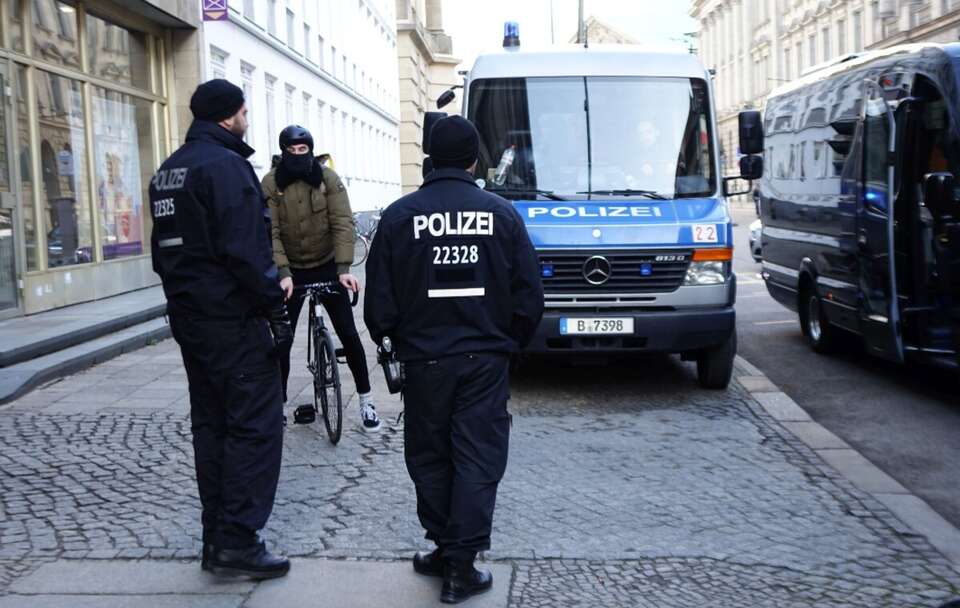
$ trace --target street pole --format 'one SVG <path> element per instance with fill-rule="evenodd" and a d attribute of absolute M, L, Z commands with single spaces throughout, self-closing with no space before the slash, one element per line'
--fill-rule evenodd
<path fill-rule="evenodd" d="M 551 44 L 555 44 L 554 19 L 554 0 L 549 0 L 550 4 L 550 22 L 551 40 Z"/>
<path fill-rule="evenodd" d="M 578 44 L 583 44 L 585 40 L 584 6 L 584 0 L 579 0 L 578 25 L 578 31 L 577 40 Z"/>

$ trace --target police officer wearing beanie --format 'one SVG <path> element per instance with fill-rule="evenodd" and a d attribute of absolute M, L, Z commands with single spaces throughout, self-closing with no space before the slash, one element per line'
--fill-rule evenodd
<path fill-rule="evenodd" d="M 202 509 L 203 543 L 202 568 L 218 573 L 263 579 L 285 575 L 290 567 L 288 559 L 271 554 L 257 535 L 271 513 L 280 471 L 283 427 L 280 371 L 275 352 L 286 348 L 292 338 L 277 270 L 272 258 L 269 215 L 257 176 L 247 159 L 254 151 L 242 139 L 248 125 L 243 90 L 220 78 L 198 86 L 189 105 L 195 118 L 186 135 L 186 143 L 164 162 L 151 181 L 149 193 L 153 220 L 152 245 L 153 268 L 162 279 L 173 336 L 180 346 L 189 385 L 195 466 Z"/>
<path fill-rule="evenodd" d="M 476 186 L 472 175 L 478 155 L 479 139 L 473 124 L 457 115 L 439 120 L 431 131 L 431 151 L 434 167 L 419 190 L 396 201 L 384 211 L 367 261 L 366 325 L 377 344 L 389 336 L 405 369 L 405 460 L 416 489 L 418 516 L 436 550 L 414 556 L 413 567 L 420 574 L 444 577 L 440 601 L 453 604 L 492 587 L 491 575 L 474 567 L 475 554 L 489 548 L 497 486 L 506 468 L 510 424 L 508 379 L 509 357 L 530 340 L 543 314 L 543 294 L 537 258 L 522 219 L 509 202 Z"/>

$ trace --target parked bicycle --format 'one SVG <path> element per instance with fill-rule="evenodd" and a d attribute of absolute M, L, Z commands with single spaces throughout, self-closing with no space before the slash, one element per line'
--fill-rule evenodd
<path fill-rule="evenodd" d="M 368 256 L 370 247 L 377 229 L 381 216 L 377 213 L 371 216 L 369 220 L 365 222 L 366 228 L 361 228 L 362 221 L 359 213 L 354 213 L 355 239 L 355 247 L 354 260 L 352 266 L 356 267 L 362 265 Z"/>
<path fill-rule="evenodd" d="M 326 327 L 322 313 L 322 300 L 326 297 L 342 297 L 343 293 L 341 284 L 336 281 L 327 281 L 295 287 L 294 297 L 309 297 L 308 327 L 307 368 L 313 376 L 314 403 L 298 407 L 294 414 L 295 422 L 300 424 L 313 423 L 318 413 L 322 415 L 329 439 L 335 446 L 341 439 L 343 406 L 338 361 L 338 353 L 330 330 Z M 356 306 L 359 296 L 359 292 L 353 292 L 351 305 Z"/>

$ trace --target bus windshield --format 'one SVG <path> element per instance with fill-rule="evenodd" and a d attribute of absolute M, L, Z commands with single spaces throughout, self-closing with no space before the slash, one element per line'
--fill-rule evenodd
<path fill-rule="evenodd" d="M 705 82 L 699 79 L 627 77 L 551 77 L 547 78 L 513 78 L 476 80 L 470 87 L 468 115 L 480 132 L 480 154 L 477 177 L 485 179 L 487 188 L 510 198 L 526 197 L 538 193 L 577 198 L 595 195 L 636 196 L 652 198 L 687 198 L 711 195 L 716 187 L 711 142 L 709 98 Z M 509 169 L 497 176 L 497 166 L 514 156 Z"/>

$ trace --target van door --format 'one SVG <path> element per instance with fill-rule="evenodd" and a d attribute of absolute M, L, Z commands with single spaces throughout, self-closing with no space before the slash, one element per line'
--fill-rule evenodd
<path fill-rule="evenodd" d="M 894 254 L 894 203 L 895 199 L 893 154 L 896 140 L 895 117 L 877 82 L 864 81 L 864 94 L 861 115 L 862 167 L 857 209 L 857 238 L 861 297 L 859 302 L 860 326 L 868 351 L 877 356 L 898 362 L 903 360 L 903 352 L 896 286 L 896 272 Z"/>

